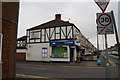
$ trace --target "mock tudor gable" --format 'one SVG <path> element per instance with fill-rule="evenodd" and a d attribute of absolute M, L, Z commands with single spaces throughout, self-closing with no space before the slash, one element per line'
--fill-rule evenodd
<path fill-rule="evenodd" d="M 66 40 L 72 39 L 74 38 L 74 34 L 78 32 L 80 32 L 80 31 L 74 24 L 69 22 L 70 21 L 65 21 L 61 20 L 61 16 L 60 14 L 56 14 L 55 17 L 55 19 L 40 25 L 33 27 L 29 29 L 27 29 L 27 43 L 35 43 L 48 42 L 52 40 L 64 40 L 68 39 Z"/>

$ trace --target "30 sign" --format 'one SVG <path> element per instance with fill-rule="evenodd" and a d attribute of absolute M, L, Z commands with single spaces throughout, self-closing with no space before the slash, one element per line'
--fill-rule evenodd
<path fill-rule="evenodd" d="M 113 25 L 111 13 L 97 13 L 97 18 L 98 24 L 97 22 L 98 27 L 102 27 L 111 26 Z"/>
<path fill-rule="evenodd" d="M 98 34 L 102 35 L 103 34 L 114 34 L 113 25 L 112 16 L 110 12 L 108 13 L 97 13 L 97 30 Z"/>

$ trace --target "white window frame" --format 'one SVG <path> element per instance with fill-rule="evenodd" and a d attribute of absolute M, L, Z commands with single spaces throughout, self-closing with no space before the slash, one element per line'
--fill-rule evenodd
<path fill-rule="evenodd" d="M 48 48 L 47 47 L 43 47 L 42 50 L 42 58 L 47 58 L 48 56 Z"/>

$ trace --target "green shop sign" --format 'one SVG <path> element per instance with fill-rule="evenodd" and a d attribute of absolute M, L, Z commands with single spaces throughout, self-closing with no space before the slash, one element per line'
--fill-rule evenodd
<path fill-rule="evenodd" d="M 67 53 L 67 51 L 65 50 L 61 51 L 52 51 L 52 53 Z"/>

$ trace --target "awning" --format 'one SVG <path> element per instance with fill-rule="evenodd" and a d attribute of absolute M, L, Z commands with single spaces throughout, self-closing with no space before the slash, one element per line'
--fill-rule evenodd
<path fill-rule="evenodd" d="M 80 43 L 75 40 L 69 40 L 61 41 L 63 40 L 59 41 L 50 41 L 50 46 L 54 46 L 63 45 L 73 45 L 80 46 Z"/>
<path fill-rule="evenodd" d="M 50 41 L 50 46 L 54 46 L 63 45 L 75 45 L 75 41 L 73 40 L 69 40 L 65 41 Z"/>

